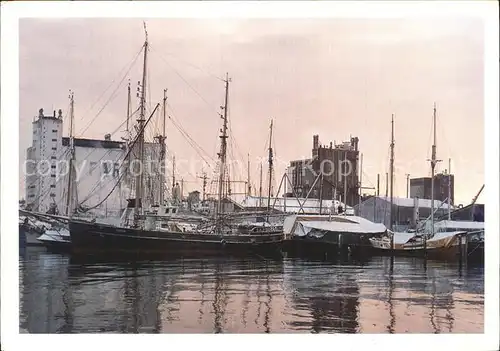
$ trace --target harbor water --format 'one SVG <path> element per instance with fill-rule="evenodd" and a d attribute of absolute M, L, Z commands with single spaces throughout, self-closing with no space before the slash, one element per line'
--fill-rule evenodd
<path fill-rule="evenodd" d="M 260 256 L 238 257 L 174 258 L 158 260 L 122 260 L 115 258 L 84 260 L 63 254 L 49 253 L 43 248 L 28 248 L 20 253 L 20 331 L 26 333 L 321 333 L 482 333 L 484 326 L 484 268 L 406 258 L 375 257 L 363 261 L 335 258 L 320 260 L 286 257 L 282 258 L 268 258 Z"/>

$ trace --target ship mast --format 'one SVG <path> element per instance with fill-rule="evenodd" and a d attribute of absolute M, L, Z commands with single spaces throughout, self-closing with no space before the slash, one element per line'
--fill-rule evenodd
<path fill-rule="evenodd" d="M 141 88 L 140 109 L 140 115 L 138 121 L 137 119 L 139 133 L 137 141 L 138 141 L 138 146 L 140 166 L 140 171 L 136 178 L 136 188 L 135 205 L 134 222 L 134 226 L 138 225 L 139 216 L 142 209 L 143 185 L 143 171 L 142 166 L 144 155 L 144 127 L 145 117 L 144 119 L 145 111 L 146 85 L 147 65 L 148 37 L 145 22 L 144 25 L 145 35 L 144 50 L 143 71 Z"/>
<path fill-rule="evenodd" d="M 269 145 L 269 149 L 268 168 L 269 166 L 268 172 L 269 176 L 268 187 L 268 202 L 267 206 L 268 214 L 270 211 L 270 202 L 272 194 L 272 187 L 273 167 L 273 156 L 272 141 L 273 125 L 273 121 L 271 118 L 270 129 Z"/>
<path fill-rule="evenodd" d="M 394 114 L 392 114 L 391 121 L 391 138 L 390 151 L 391 155 L 390 162 L 390 220 L 389 229 L 392 230 L 393 226 L 393 194 L 394 172 L 394 144 L 395 146 L 394 137 Z"/>
<path fill-rule="evenodd" d="M 433 137 L 432 154 L 430 162 L 431 164 L 431 237 L 434 236 L 434 182 L 435 168 L 436 164 L 441 160 L 436 160 L 436 105 L 434 102 L 433 113 Z"/>
<path fill-rule="evenodd" d="M 450 222 L 451 218 L 451 158 L 449 158 L 448 177 L 448 199 L 447 203 L 448 207 L 448 219 Z"/>
<path fill-rule="evenodd" d="M 70 101 L 70 122 L 69 135 L 70 155 L 68 169 L 68 179 L 66 209 L 66 216 L 71 217 L 74 209 L 72 208 L 73 188 L 73 170 L 75 157 L 74 138 L 73 132 L 74 126 L 74 95 L 71 90 L 69 95 Z"/>
<path fill-rule="evenodd" d="M 131 95 L 130 82 L 129 80 L 128 86 L 128 90 L 127 107 L 127 113 L 126 130 L 126 134 L 127 142 L 130 138 L 129 123 L 129 122 L 131 114 Z"/>
<path fill-rule="evenodd" d="M 175 193 L 175 177 L 176 169 L 175 160 L 175 156 L 174 154 L 172 161 L 172 197 L 177 203 L 177 199 Z"/>
<path fill-rule="evenodd" d="M 248 196 L 251 196 L 251 191 L 252 189 L 250 177 L 250 156 L 248 153 L 247 168 L 247 174 L 248 192 Z"/>
<path fill-rule="evenodd" d="M 223 110 L 223 115 L 220 116 L 223 120 L 223 126 L 221 130 L 222 134 L 220 137 L 221 141 L 221 146 L 219 156 L 220 163 L 218 191 L 218 202 L 216 215 L 220 215 L 222 212 L 222 200 L 223 184 L 225 175 L 226 161 L 227 135 L 227 116 L 228 98 L 228 94 L 229 84 L 230 80 L 226 72 L 225 87 L 225 97 L 224 106 L 220 108 Z"/>
<path fill-rule="evenodd" d="M 260 168 L 259 189 L 259 207 L 262 207 L 262 176 L 263 170 L 262 163 L 260 164 Z"/>
<path fill-rule="evenodd" d="M 162 206 L 164 205 L 164 182 L 165 170 L 164 166 L 166 161 L 166 147 L 165 143 L 166 139 L 166 111 L 167 93 L 167 89 L 164 89 L 163 94 L 163 119 L 162 124 L 163 122 L 163 127 L 162 134 L 156 137 L 160 146 L 160 154 L 159 185 L 160 189 L 159 190 L 159 205 Z"/>

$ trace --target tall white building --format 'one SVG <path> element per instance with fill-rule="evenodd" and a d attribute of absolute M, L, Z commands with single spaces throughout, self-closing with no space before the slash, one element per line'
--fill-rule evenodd
<path fill-rule="evenodd" d="M 36 211 L 46 211 L 49 207 L 49 203 L 56 203 L 61 200 L 56 189 L 56 174 L 57 160 L 62 157 L 62 130 L 63 126 L 62 115 L 62 111 L 59 109 L 57 117 L 55 110 L 52 116 L 45 116 L 43 109 L 40 108 L 38 116 L 33 119 L 33 129 L 32 146 L 27 149 L 26 166 L 26 203 Z"/>
<path fill-rule="evenodd" d="M 127 178 L 121 175 L 124 170 L 123 164 L 127 151 L 124 142 L 111 140 L 110 136 L 106 135 L 104 140 L 80 138 L 74 138 L 75 156 L 74 168 L 76 172 L 76 192 L 69 196 L 76 197 L 74 205 L 80 204 L 85 208 L 93 208 L 94 213 L 106 216 L 112 216 L 118 214 L 126 205 L 126 199 L 134 197 L 135 191 L 133 182 L 127 182 Z M 33 137 L 32 146 L 27 149 L 26 174 L 26 205 L 34 211 L 47 212 L 51 206 L 56 206 L 59 214 L 67 214 L 69 176 L 67 170 L 70 153 L 69 137 L 62 137 L 63 122 L 61 109 L 57 116 L 44 116 L 41 108 L 38 116 L 33 123 Z M 149 201 L 145 201 L 144 206 L 159 200 L 160 181 L 165 182 L 165 176 L 150 176 L 159 170 L 153 165 L 150 170 L 146 169 L 144 177 L 145 191 L 144 197 L 153 198 Z M 146 142 L 144 155 L 147 165 L 149 160 L 158 161 L 160 153 L 160 144 Z"/>

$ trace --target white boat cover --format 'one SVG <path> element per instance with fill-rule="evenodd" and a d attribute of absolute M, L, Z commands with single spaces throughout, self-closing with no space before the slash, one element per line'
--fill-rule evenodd
<path fill-rule="evenodd" d="M 64 242 L 70 241 L 70 233 L 68 229 L 66 228 L 61 228 L 59 229 L 51 229 L 47 230 L 39 237 L 38 238 L 39 241 Z"/>
<path fill-rule="evenodd" d="M 318 237 L 322 237 L 327 232 L 355 233 L 364 234 L 383 234 L 387 230 L 384 224 L 378 223 L 374 223 L 363 218 L 355 216 L 344 216 L 340 215 L 334 216 L 313 215 L 309 216 L 297 215 L 286 217 L 283 226 L 284 233 L 289 235 L 300 236 L 312 235 Z"/>
<path fill-rule="evenodd" d="M 401 232 L 394 232 L 394 244 L 404 244 L 408 242 L 409 240 L 415 236 L 415 233 Z"/>

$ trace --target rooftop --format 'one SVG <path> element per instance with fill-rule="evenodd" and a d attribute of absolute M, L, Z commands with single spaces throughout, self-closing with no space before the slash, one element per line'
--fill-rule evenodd
<path fill-rule="evenodd" d="M 401 207 L 414 207 L 414 198 L 405 198 L 393 197 L 393 201 L 394 205 Z M 431 208 L 432 201 L 428 199 L 424 199 L 418 198 L 418 206 L 421 208 Z M 437 208 L 439 207 L 444 209 L 448 209 L 447 203 L 443 203 L 438 200 L 434 200 L 434 207 Z M 380 196 L 375 198 L 379 200 L 390 202 L 390 197 Z M 368 202 L 371 198 L 367 200 Z M 453 206 L 450 207 L 453 209 Z"/>

